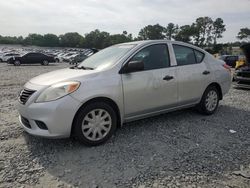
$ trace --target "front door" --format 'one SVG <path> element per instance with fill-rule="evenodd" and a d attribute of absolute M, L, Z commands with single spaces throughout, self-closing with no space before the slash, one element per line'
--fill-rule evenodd
<path fill-rule="evenodd" d="M 145 115 L 149 113 L 156 112 L 174 106 L 177 102 L 177 92 L 176 71 L 176 67 L 170 67 L 170 60 L 169 55 L 168 48 L 166 44 L 156 44 L 144 48 L 131 58 L 130 61 L 142 61 L 144 64 L 144 70 L 141 71 L 122 74 L 123 87 L 124 97 L 124 104 L 125 118 L 131 118 L 135 117 L 139 115 Z"/>

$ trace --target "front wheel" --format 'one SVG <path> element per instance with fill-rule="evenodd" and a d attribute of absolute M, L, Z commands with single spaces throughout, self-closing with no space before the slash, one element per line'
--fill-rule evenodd
<path fill-rule="evenodd" d="M 75 137 L 81 142 L 86 145 L 92 146 L 99 145 L 103 143 L 109 139 L 112 136 L 116 129 L 117 125 L 117 118 L 116 114 L 114 110 L 111 106 L 106 103 L 102 102 L 94 102 L 80 109 L 75 118 L 74 126 L 73 131 Z"/>
<path fill-rule="evenodd" d="M 209 86 L 205 91 L 200 102 L 197 107 L 198 107 L 198 109 L 202 114 L 209 115 L 213 114 L 217 110 L 219 102 L 219 93 L 217 88 L 213 86 Z"/>
<path fill-rule="evenodd" d="M 13 66 L 20 66 L 21 65 L 20 61 L 16 60 L 15 60 L 13 64 L 15 65 Z"/>
<path fill-rule="evenodd" d="M 50 64 L 49 63 L 47 60 L 44 60 L 42 63 L 42 65 L 46 66 Z"/>

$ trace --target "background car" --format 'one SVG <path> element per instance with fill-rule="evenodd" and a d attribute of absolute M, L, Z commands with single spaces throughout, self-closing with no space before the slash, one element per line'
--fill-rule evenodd
<path fill-rule="evenodd" d="M 235 55 L 223 55 L 219 58 L 222 60 L 229 66 L 234 68 L 236 65 L 236 61 L 240 60 L 239 59 L 239 56 Z"/>
<path fill-rule="evenodd" d="M 49 56 L 42 53 L 35 53 L 31 52 L 33 53 L 28 53 L 22 56 L 17 57 L 13 57 L 9 59 L 7 63 L 10 64 L 14 64 L 12 65 L 18 66 L 22 64 L 34 64 L 49 65 L 49 63 L 55 62 L 55 61 L 54 57 Z"/>
<path fill-rule="evenodd" d="M 12 57 L 16 57 L 21 55 L 17 53 L 5 53 L 7 54 L 3 54 L 0 58 L 0 61 L 5 62 L 7 62 L 8 59 Z"/>
<path fill-rule="evenodd" d="M 242 44 L 241 48 L 243 52 L 245 55 L 246 59 L 245 63 L 238 67 L 237 67 L 233 77 L 234 85 L 235 87 L 244 88 L 250 89 L 250 43 L 248 43 L 243 45 Z"/>
<path fill-rule="evenodd" d="M 71 59 L 69 63 L 72 64 L 77 64 L 83 61 L 89 57 L 97 52 L 98 52 L 98 50 L 94 48 L 90 49 L 87 49 L 85 50 L 81 53 L 77 55 L 73 58 Z"/>

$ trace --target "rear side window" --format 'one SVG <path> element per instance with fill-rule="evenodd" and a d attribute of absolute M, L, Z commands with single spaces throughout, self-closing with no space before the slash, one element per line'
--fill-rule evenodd
<path fill-rule="evenodd" d="M 178 66 L 189 65 L 194 64 L 201 63 L 204 58 L 204 53 L 201 52 L 197 50 L 195 50 L 189 47 L 179 45 L 175 45 L 174 43 L 173 47 L 177 63 Z"/>
<path fill-rule="evenodd" d="M 170 66 L 170 60 L 167 45 L 163 44 L 156 44 L 158 45 L 153 45 L 145 48 L 138 52 L 130 61 L 142 61 L 144 64 L 144 70 L 149 70 L 156 69 L 165 68 Z"/>

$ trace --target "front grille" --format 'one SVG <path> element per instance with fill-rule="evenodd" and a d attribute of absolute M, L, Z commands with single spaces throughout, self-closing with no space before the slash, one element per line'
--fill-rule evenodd
<path fill-rule="evenodd" d="M 237 84 L 248 85 L 250 85 L 250 81 L 238 81 Z"/>
<path fill-rule="evenodd" d="M 240 71 L 239 76 L 246 78 L 250 78 L 250 71 L 248 72 L 241 72 Z"/>
<path fill-rule="evenodd" d="M 23 104 L 25 104 L 29 98 L 35 91 L 35 90 L 24 89 L 20 92 L 19 97 L 19 101 Z"/>
<path fill-rule="evenodd" d="M 29 120 L 22 116 L 21 117 L 21 121 L 24 126 L 31 129 L 31 124 L 30 126 Z"/>

